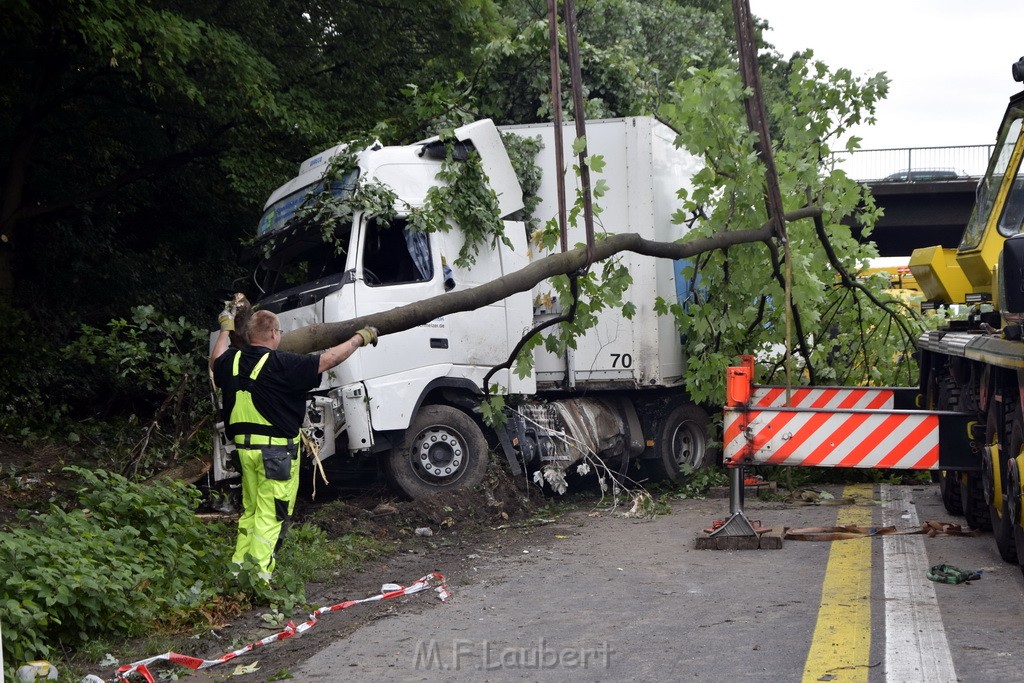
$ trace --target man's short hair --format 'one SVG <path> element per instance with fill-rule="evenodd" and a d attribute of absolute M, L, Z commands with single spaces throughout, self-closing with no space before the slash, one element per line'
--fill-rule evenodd
<path fill-rule="evenodd" d="M 260 310 L 253 313 L 246 325 L 246 334 L 251 344 L 257 340 L 268 341 L 273 337 L 273 332 L 278 329 L 279 324 L 277 316 L 271 311 Z"/>

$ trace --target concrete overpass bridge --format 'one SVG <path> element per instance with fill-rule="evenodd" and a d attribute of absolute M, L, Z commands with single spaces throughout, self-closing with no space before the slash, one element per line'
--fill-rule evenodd
<path fill-rule="evenodd" d="M 863 150 L 835 155 L 836 164 L 854 178 L 868 185 L 878 205 L 884 209 L 884 215 L 879 221 L 870 237 L 876 242 L 881 256 L 908 256 L 915 248 L 938 245 L 953 248 L 957 247 L 972 211 L 977 184 L 984 173 L 994 145 Z M 860 227 L 850 218 L 848 222 L 857 234 Z"/>

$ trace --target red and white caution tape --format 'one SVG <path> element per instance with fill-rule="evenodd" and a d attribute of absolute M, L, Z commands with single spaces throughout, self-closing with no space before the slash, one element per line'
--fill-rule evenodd
<path fill-rule="evenodd" d="M 232 660 L 253 650 L 276 641 L 284 640 L 303 633 L 316 624 L 319 616 L 325 613 L 343 610 L 359 604 L 382 601 L 413 594 L 432 588 L 442 602 L 446 601 L 451 595 L 446 585 L 444 576 L 439 573 L 432 573 L 405 587 L 395 584 L 386 584 L 382 586 L 381 593 L 367 598 L 347 601 L 330 606 L 322 607 L 311 613 L 308 620 L 297 625 L 291 622 L 281 631 L 215 659 L 207 660 L 171 652 L 155 656 L 130 664 L 122 666 L 117 670 L 114 681 L 127 681 L 132 674 L 140 675 L 149 683 L 156 683 L 153 675 L 147 667 L 156 661 L 167 661 L 196 670 L 206 669 Z"/>

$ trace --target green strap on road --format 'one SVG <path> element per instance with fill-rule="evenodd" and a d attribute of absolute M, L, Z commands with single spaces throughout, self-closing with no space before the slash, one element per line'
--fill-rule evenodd
<path fill-rule="evenodd" d="M 982 578 L 982 571 L 978 570 L 969 570 L 963 569 L 947 564 L 938 564 L 932 566 L 927 575 L 928 579 L 935 582 L 953 584 L 967 583 Z"/>

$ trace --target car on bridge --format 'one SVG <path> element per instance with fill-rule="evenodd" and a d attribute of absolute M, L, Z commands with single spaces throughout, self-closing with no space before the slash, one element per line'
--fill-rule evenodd
<path fill-rule="evenodd" d="M 922 168 L 920 169 L 902 170 L 891 174 L 882 179 L 880 182 L 929 182 L 957 180 L 970 177 L 965 172 L 954 168 Z"/>

